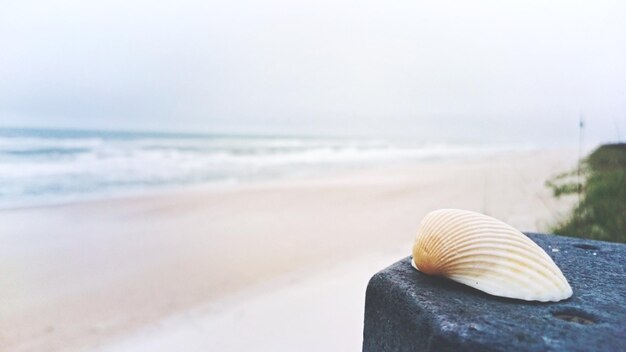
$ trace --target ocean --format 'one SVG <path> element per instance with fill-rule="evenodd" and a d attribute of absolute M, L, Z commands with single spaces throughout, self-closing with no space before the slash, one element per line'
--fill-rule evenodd
<path fill-rule="evenodd" d="M 181 187 L 211 184 L 235 184 L 254 181 L 315 175 L 328 170 L 420 160 L 481 156 L 513 149 L 527 149 L 527 146 L 477 145 L 459 144 L 426 144 L 405 140 L 362 138 L 224 135 L 216 134 L 185 134 L 38 129 L 0 129 L 0 208 L 7 208 L 53 204 L 134 194 Z"/>

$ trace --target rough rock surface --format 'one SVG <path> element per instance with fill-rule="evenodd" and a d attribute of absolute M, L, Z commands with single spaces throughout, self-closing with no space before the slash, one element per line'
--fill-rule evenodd
<path fill-rule="evenodd" d="M 366 297 L 363 352 L 401 351 L 626 351 L 626 245 L 550 235 L 526 234 L 547 252 L 561 269 L 573 289 L 573 297 L 557 303 L 529 302 L 495 297 L 447 279 L 427 276 L 411 268 L 409 256 L 374 275 L 368 285 Z"/>

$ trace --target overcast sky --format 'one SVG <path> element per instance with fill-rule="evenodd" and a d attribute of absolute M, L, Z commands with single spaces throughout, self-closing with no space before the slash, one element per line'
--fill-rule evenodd
<path fill-rule="evenodd" d="M 0 10 L 0 125 L 208 132 L 399 135 L 440 140 L 527 139 L 576 140 L 578 115 L 584 114 L 587 138 L 600 141 L 617 140 L 618 130 L 626 140 L 626 1 L 617 1 L 343 1 L 127 1 L 5 1 Z"/>

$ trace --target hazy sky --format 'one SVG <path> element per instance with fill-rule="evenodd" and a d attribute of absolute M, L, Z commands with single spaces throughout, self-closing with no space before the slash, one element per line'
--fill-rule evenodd
<path fill-rule="evenodd" d="M 0 125 L 184 131 L 267 133 L 406 135 L 445 141 L 457 139 L 575 140 L 579 113 L 586 118 L 586 137 L 591 140 L 615 140 L 619 131 L 626 140 L 626 1 L 616 1 L 324 1 L 117 1 L 15 1 L 3 1 L 0 13 Z"/>

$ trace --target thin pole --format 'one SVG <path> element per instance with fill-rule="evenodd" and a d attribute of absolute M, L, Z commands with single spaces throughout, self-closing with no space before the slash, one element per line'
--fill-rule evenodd
<path fill-rule="evenodd" d="M 579 141 L 578 156 L 577 179 L 578 206 L 578 210 L 575 215 L 576 222 L 577 224 L 576 228 L 579 229 L 580 223 L 581 201 L 582 186 L 581 179 L 582 148 L 583 132 L 584 124 L 582 112 L 579 117 Z"/>

